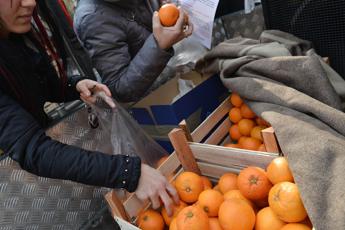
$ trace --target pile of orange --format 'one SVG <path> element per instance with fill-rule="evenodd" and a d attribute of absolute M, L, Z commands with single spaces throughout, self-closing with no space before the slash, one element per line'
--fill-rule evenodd
<path fill-rule="evenodd" d="M 229 110 L 229 118 L 232 124 L 229 130 L 230 137 L 232 142 L 225 145 L 227 147 L 231 147 L 257 151 L 266 151 L 260 131 L 270 126 L 270 124 L 261 118 L 256 115 L 243 101 L 240 96 L 236 93 L 232 93 L 230 97 L 230 101 L 233 107 Z"/>
<path fill-rule="evenodd" d="M 295 183 L 286 159 L 282 156 L 273 160 L 269 165 L 266 170 L 258 167 L 248 167 L 240 171 L 240 174 L 227 173 L 221 176 L 216 186 L 212 188 L 212 183 L 206 178 L 191 172 L 183 172 L 176 179 L 174 184 L 181 200 L 180 204 L 175 206 L 171 217 L 167 216 L 165 208 L 161 212 L 150 210 L 143 212 L 138 219 L 138 226 L 143 230 L 161 230 L 165 229 L 176 230 L 286 230 L 311 230 L 312 226 L 302 202 L 299 191 Z"/>

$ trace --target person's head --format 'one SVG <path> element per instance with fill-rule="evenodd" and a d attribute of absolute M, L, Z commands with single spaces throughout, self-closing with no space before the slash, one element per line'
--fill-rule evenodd
<path fill-rule="evenodd" d="M 0 36 L 6 36 L 10 33 L 14 33 L 19 34 L 27 33 L 31 28 L 31 20 L 35 6 L 36 6 L 36 0 L 0 0 Z"/>

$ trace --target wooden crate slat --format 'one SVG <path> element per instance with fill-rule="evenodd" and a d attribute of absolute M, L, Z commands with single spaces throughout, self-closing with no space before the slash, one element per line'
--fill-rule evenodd
<path fill-rule="evenodd" d="M 218 179 L 224 174 L 230 172 L 238 174 L 242 168 L 242 167 L 235 166 L 233 167 L 228 167 L 220 166 L 202 162 L 198 162 L 198 166 L 199 166 L 203 176 L 209 177 L 211 178 Z"/>
<path fill-rule="evenodd" d="M 255 165 L 264 168 L 278 155 L 254 151 L 232 148 L 204 144 L 194 143 L 190 143 L 190 147 L 194 155 L 197 160 L 201 160 L 205 162 L 227 167 L 225 166 L 229 165 L 248 166 Z M 213 154 L 216 150 L 217 154 Z"/>
<path fill-rule="evenodd" d="M 270 127 L 261 131 L 261 132 L 263 139 L 264 144 L 267 152 L 274 153 L 280 153 L 278 143 L 274 133 L 274 129 L 271 127 Z"/>
<path fill-rule="evenodd" d="M 213 113 L 192 132 L 192 137 L 195 143 L 196 142 L 201 142 L 207 135 L 224 116 L 228 114 L 230 109 L 231 109 L 231 105 L 228 98 L 213 112 Z"/>
<path fill-rule="evenodd" d="M 177 156 L 175 152 L 174 153 L 170 155 L 166 161 L 160 166 L 159 165 L 158 169 L 164 176 L 168 177 L 172 175 L 175 171 L 181 164 L 179 161 Z"/>
<path fill-rule="evenodd" d="M 217 145 L 229 134 L 229 130 L 231 125 L 231 123 L 229 119 L 225 119 L 220 125 L 205 142 L 207 144 Z"/>

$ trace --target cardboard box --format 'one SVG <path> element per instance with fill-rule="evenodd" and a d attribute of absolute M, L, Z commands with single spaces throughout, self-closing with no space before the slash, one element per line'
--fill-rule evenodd
<path fill-rule="evenodd" d="M 192 130 L 198 126 L 222 101 L 227 95 L 227 90 L 223 85 L 218 75 L 208 76 L 202 76 L 195 72 L 191 72 L 180 77 L 183 79 L 190 80 L 194 83 L 195 87 L 190 91 L 177 100 L 173 102 L 173 99 L 179 94 L 178 83 L 178 76 L 172 79 L 133 106 L 130 111 L 132 115 L 144 129 L 166 149 L 171 152 L 172 148 L 167 136 L 170 131 L 177 126 L 181 120 L 185 119 Z"/>

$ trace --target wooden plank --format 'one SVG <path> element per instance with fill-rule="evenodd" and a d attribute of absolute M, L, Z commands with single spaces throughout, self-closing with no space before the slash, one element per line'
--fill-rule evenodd
<path fill-rule="evenodd" d="M 190 143 L 190 148 L 194 154 L 195 158 L 199 161 L 212 164 L 226 167 L 231 166 L 245 167 L 253 165 L 264 168 L 266 168 L 269 163 L 276 157 L 278 156 L 277 154 L 267 153 L 260 152 L 240 149 L 224 147 L 204 144 L 194 143 Z"/>
<path fill-rule="evenodd" d="M 225 119 L 219 126 L 210 136 L 205 142 L 206 144 L 219 145 L 222 140 L 228 135 L 229 135 L 229 131 L 231 124 L 230 120 L 229 119 Z"/>
<path fill-rule="evenodd" d="M 174 152 L 166 159 L 168 160 L 164 161 L 157 169 L 158 170 L 166 177 L 168 177 L 174 173 L 178 168 L 181 164 L 177 156 L 176 152 Z"/>
<path fill-rule="evenodd" d="M 185 133 L 186 137 L 189 142 L 193 142 L 193 138 L 192 138 L 190 130 L 186 122 L 186 120 L 182 120 L 179 125 L 179 126 Z"/>
<path fill-rule="evenodd" d="M 105 196 L 105 198 L 110 208 L 112 215 L 113 216 L 117 216 L 122 218 L 123 219 L 128 221 L 129 219 L 126 212 L 122 202 L 121 201 L 117 196 L 114 190 L 110 192 L 108 192 Z"/>
<path fill-rule="evenodd" d="M 224 174 L 230 172 L 238 174 L 243 167 L 238 167 L 236 166 L 232 167 L 228 167 L 220 166 L 202 162 L 198 162 L 198 165 L 201 171 L 203 176 L 209 177 L 213 179 L 217 179 L 217 180 Z"/>
<path fill-rule="evenodd" d="M 174 128 L 169 134 L 169 137 L 172 144 L 174 148 L 179 160 L 181 163 L 184 170 L 194 172 L 200 175 L 201 174 L 200 170 L 197 165 L 192 151 L 189 147 L 186 137 L 183 130 L 182 129 L 178 129 Z"/>
<path fill-rule="evenodd" d="M 228 114 L 231 108 L 231 105 L 228 98 L 212 113 L 212 114 L 208 116 L 208 118 L 197 127 L 192 133 L 192 137 L 195 142 L 201 142 L 207 135 L 223 117 Z"/>
<path fill-rule="evenodd" d="M 261 131 L 261 132 L 263 139 L 264 144 L 266 148 L 267 152 L 274 153 L 280 153 L 278 143 L 274 133 L 274 129 L 271 127 L 268 128 Z"/>

